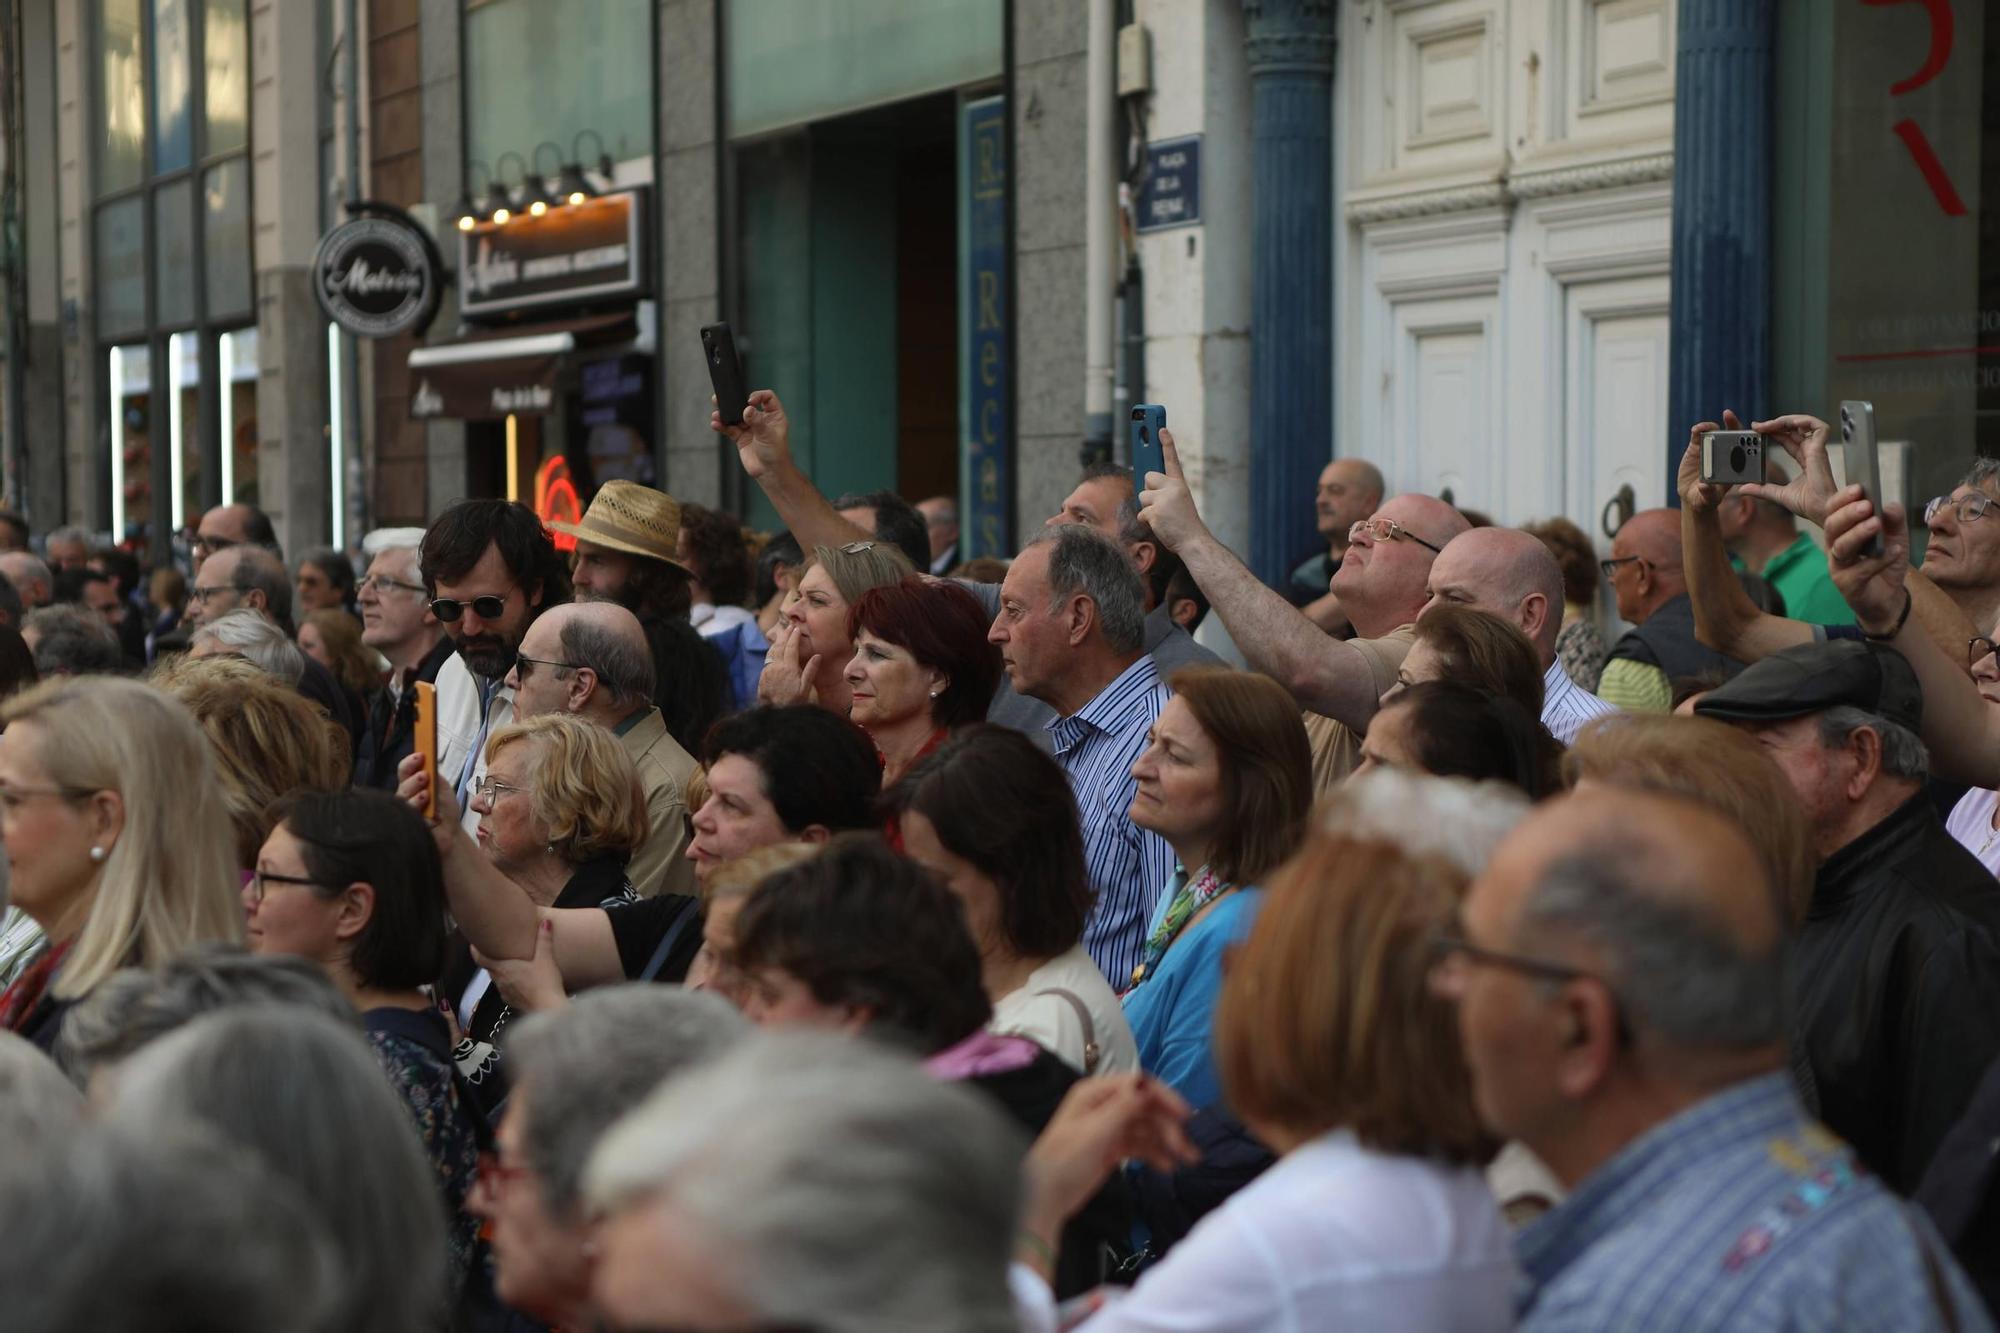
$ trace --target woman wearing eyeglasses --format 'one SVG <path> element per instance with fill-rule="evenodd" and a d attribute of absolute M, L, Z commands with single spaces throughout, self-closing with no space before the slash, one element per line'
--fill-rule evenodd
<path fill-rule="evenodd" d="M 1991 788 L 1971 788 L 1956 802 L 1947 821 L 1947 829 L 1955 840 L 1975 855 L 1990 872 L 2000 876 L 2000 793 Z M 1970 640 L 1967 649 L 1968 666 L 1978 692 L 1989 704 L 2000 704 L 2000 657 L 1993 637 L 1980 636 Z"/>
<path fill-rule="evenodd" d="M 360 1013 L 372 1050 L 406 1105 L 425 1146 L 448 1210 L 452 1289 L 460 1290 L 470 1273 L 478 1226 L 464 1206 L 476 1173 L 479 1144 L 476 1110 L 455 1076 L 449 1027 L 423 989 L 445 966 L 447 936 L 442 868 L 430 831 L 412 808 L 389 795 L 365 790 L 298 795 L 276 808 L 276 826 L 261 848 L 242 896 L 251 951 L 299 956 L 318 964 Z"/>
<path fill-rule="evenodd" d="M 767 655 L 758 690 L 759 702 L 780 705 L 815 703 L 843 717 L 849 716 L 853 697 L 844 673 L 855 651 L 849 616 L 853 607 L 869 590 L 890 585 L 915 572 L 906 557 L 892 546 L 860 540 L 840 547 L 816 546 L 808 556 L 798 588 Z"/>
<path fill-rule="evenodd" d="M 198 941 L 238 941 L 242 933 L 231 827 L 208 743 L 187 711 L 169 697 L 136 681 L 93 675 L 47 682 L 0 705 L 0 833 L 11 868 L 10 899 L 42 929 L 48 944 L 0 998 L 0 1025 L 48 1050 L 54 1046 L 69 1007 L 120 967 L 156 965 Z"/>
<path fill-rule="evenodd" d="M 1131 768 L 1137 789 L 1129 811 L 1133 824 L 1161 835 L 1174 849 L 1178 865 L 1147 927 L 1143 955 L 1122 999 L 1144 1069 L 1198 1109 L 1216 1101 L 1221 1092 L 1211 1047 L 1211 1026 L 1225 951 L 1249 932 L 1261 895 L 1258 882 L 1298 847 L 1312 801 L 1311 757 L 1297 703 L 1271 678 L 1248 672 L 1199 668 L 1180 671 L 1169 682 L 1175 692 L 1151 728 L 1148 746 Z"/>
<path fill-rule="evenodd" d="M 486 747 L 487 772 L 476 785 L 471 808 L 478 813 L 477 842 L 486 859 L 540 908 L 622 907 L 639 901 L 625 874 L 631 855 L 648 835 L 648 815 L 634 764 L 616 737 L 607 729 L 564 714 L 548 714 L 497 729 Z M 483 1111 L 490 1113 L 506 1092 L 501 1056 L 505 1028 L 517 1007 L 533 1007 L 561 999 L 560 978 L 547 985 L 548 972 L 531 961 L 491 966 L 464 945 L 454 950 L 443 976 L 441 994 L 465 1028 L 456 1059 Z"/>

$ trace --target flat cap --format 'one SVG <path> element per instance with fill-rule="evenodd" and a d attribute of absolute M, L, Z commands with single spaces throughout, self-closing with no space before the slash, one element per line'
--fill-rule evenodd
<path fill-rule="evenodd" d="M 1730 722 L 1776 722 L 1804 716 L 1847 705 L 1871 713 L 1915 732 L 1921 730 L 1922 692 L 1916 674 L 1905 658 L 1892 648 L 1864 641 L 1847 639 L 1796 645 L 1762 659 L 1695 703 L 1696 714 Z"/>

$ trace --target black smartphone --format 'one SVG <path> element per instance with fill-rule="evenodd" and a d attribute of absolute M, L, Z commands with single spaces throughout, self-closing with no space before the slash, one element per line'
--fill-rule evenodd
<path fill-rule="evenodd" d="M 726 323 L 717 323 L 699 329 L 705 356 L 721 422 L 726 425 L 740 425 L 749 399 L 731 327 Z"/>
<path fill-rule="evenodd" d="M 1130 458 L 1135 490 L 1145 489 L 1148 472 L 1165 473 L 1164 453 L 1159 440 L 1159 432 L 1166 424 L 1166 411 L 1164 406 L 1153 404 L 1136 404 L 1131 410 Z"/>

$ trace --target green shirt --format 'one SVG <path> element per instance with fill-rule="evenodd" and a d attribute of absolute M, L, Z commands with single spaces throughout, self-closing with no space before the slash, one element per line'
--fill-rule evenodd
<path fill-rule="evenodd" d="M 1793 619 L 1822 625 L 1855 624 L 1854 613 L 1831 580 L 1825 553 L 1803 532 L 1794 542 L 1767 563 L 1761 575 L 1784 597 L 1787 615 Z"/>

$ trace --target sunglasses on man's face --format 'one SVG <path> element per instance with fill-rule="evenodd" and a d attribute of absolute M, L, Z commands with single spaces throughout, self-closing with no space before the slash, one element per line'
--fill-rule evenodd
<path fill-rule="evenodd" d="M 454 623 L 461 619 L 467 606 L 483 620 L 496 620 L 504 614 L 507 600 L 505 596 L 488 594 L 465 600 L 446 598 L 435 598 L 429 603 L 431 612 L 439 622 Z"/>

